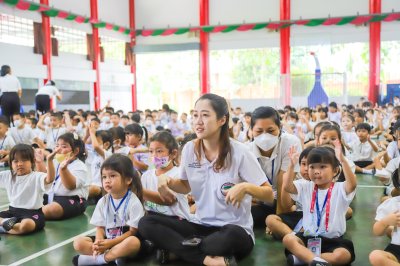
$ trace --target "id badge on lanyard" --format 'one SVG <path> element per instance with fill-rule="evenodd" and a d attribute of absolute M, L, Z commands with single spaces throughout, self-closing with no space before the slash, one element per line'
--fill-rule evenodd
<path fill-rule="evenodd" d="M 316 238 L 312 238 L 308 239 L 307 243 L 307 247 L 315 256 L 320 257 L 321 253 L 321 249 L 322 239 L 318 237 L 314 237 Z"/>

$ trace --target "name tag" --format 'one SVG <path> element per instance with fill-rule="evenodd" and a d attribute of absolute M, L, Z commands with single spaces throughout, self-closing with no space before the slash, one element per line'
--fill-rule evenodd
<path fill-rule="evenodd" d="M 322 242 L 321 238 L 317 238 L 319 237 L 315 238 L 308 239 L 307 246 L 307 247 L 315 256 L 319 257 L 321 254 L 321 244 Z"/>

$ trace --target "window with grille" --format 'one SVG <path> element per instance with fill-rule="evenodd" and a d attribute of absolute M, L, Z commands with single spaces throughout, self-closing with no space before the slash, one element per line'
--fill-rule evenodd
<path fill-rule="evenodd" d="M 101 39 L 101 45 L 104 49 L 105 59 L 125 60 L 125 42 L 122 40 L 120 40 L 109 37 L 102 36 L 100 39 Z"/>
<path fill-rule="evenodd" d="M 53 26 L 54 30 L 53 35 L 58 41 L 58 47 L 60 52 L 64 52 L 78 54 L 86 55 L 87 53 L 86 33 L 75 29 L 67 28 L 59 26 Z"/>
<path fill-rule="evenodd" d="M 16 45 L 20 45 L 34 47 L 33 21 L 32 20 L 5 14 L 0 14 L 0 42 L 12 44 Z"/>

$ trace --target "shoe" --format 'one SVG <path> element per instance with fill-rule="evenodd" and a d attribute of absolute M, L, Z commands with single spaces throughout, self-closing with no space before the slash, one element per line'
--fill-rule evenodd
<path fill-rule="evenodd" d="M 170 259 L 169 261 L 169 251 L 168 251 L 164 249 L 158 249 L 156 253 L 156 260 L 161 264 L 165 264 L 169 263 Z"/>
<path fill-rule="evenodd" d="M 123 266 L 127 265 L 126 262 L 126 258 L 119 258 L 115 260 L 115 264 L 118 266 Z"/>
<path fill-rule="evenodd" d="M 225 265 L 228 266 L 238 266 L 237 262 L 234 256 L 230 256 L 228 257 L 224 257 Z"/>
<path fill-rule="evenodd" d="M 10 231 L 17 222 L 18 220 L 18 218 L 14 217 L 11 218 L 2 223 L 3 228 L 7 231 Z"/>
<path fill-rule="evenodd" d="M 331 264 L 327 262 L 323 262 L 314 260 L 310 263 L 310 266 L 331 266 Z"/>
<path fill-rule="evenodd" d="M 290 254 L 286 257 L 287 261 L 287 265 L 289 266 L 293 266 L 294 264 L 294 255 Z"/>
<path fill-rule="evenodd" d="M 73 257 L 72 262 L 74 266 L 78 266 L 78 263 L 79 255 L 77 255 Z"/>
<path fill-rule="evenodd" d="M 144 255 L 148 255 L 152 254 L 155 248 L 155 247 L 154 243 L 149 240 L 145 240 L 141 242 L 142 246 L 141 247 L 141 253 L 143 252 Z"/>

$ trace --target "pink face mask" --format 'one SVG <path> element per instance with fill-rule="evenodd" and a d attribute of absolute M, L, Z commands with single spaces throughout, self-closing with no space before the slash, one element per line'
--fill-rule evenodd
<path fill-rule="evenodd" d="M 169 160 L 169 156 L 164 156 L 166 157 L 152 157 L 152 159 L 153 163 L 157 170 L 158 169 L 163 169 L 167 167 L 168 167 L 171 162 L 171 160 Z"/>

